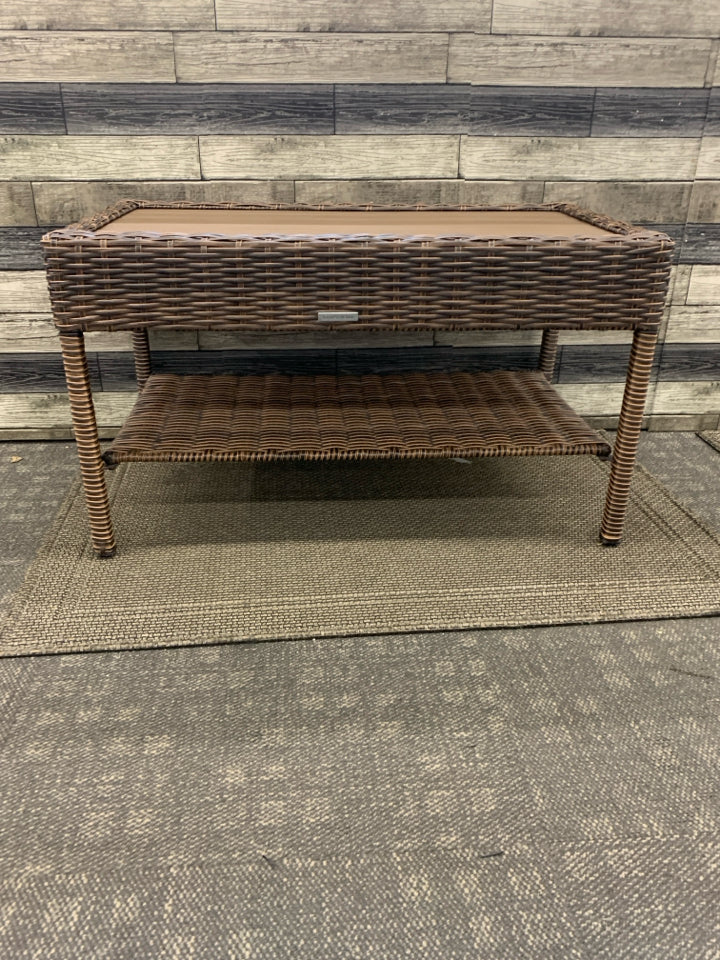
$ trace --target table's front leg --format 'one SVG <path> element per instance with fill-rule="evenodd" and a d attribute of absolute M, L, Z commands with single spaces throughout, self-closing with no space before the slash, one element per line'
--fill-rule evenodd
<path fill-rule="evenodd" d="M 111 557 L 116 553 L 104 472 L 105 466 L 101 458 L 101 453 L 82 331 L 60 332 L 60 340 L 73 422 L 90 525 L 93 548 L 100 557 Z"/>
<path fill-rule="evenodd" d="M 657 331 L 637 329 L 634 334 L 617 434 L 612 456 L 612 464 L 600 534 L 602 542 L 607 545 L 617 545 L 621 539 L 640 434 L 642 420 L 657 340 Z"/>

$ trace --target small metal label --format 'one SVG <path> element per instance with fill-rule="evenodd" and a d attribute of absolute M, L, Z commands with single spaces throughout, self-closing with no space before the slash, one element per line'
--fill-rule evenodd
<path fill-rule="evenodd" d="M 360 319 L 357 311 L 318 311 L 317 318 L 319 322 L 336 323 L 343 323 L 356 322 Z"/>

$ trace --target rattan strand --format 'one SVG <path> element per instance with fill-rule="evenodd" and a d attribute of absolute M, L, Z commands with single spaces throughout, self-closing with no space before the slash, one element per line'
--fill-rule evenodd
<path fill-rule="evenodd" d="M 105 455 L 106 462 L 149 461 L 398 458 L 557 454 L 609 454 L 610 448 L 559 396 L 541 373 L 501 371 L 486 373 L 424 373 L 359 376 L 201 376 L 152 375 L 129 418 Z"/>

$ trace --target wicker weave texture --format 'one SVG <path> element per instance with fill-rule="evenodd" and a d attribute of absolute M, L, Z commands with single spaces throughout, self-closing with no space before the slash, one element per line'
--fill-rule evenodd
<path fill-rule="evenodd" d="M 656 328 L 660 322 L 669 277 L 672 240 L 663 234 L 637 228 L 563 204 L 474 209 L 556 210 L 612 231 L 608 237 L 377 237 L 363 236 L 281 238 L 94 233 L 102 226 L 135 208 L 164 206 L 149 202 L 125 201 L 73 227 L 49 233 L 42 239 L 55 324 L 62 328 L 118 330 L 169 325 L 177 328 L 294 331 L 329 330 L 338 326 L 318 321 L 318 311 L 357 311 L 358 319 L 351 327 L 361 330 L 572 328 Z M 209 209 L 258 209 L 257 205 L 164 204 Z M 283 209 L 385 209 L 371 208 L 287 206 Z"/>
<path fill-rule="evenodd" d="M 151 375 L 132 413 L 105 455 L 107 462 L 152 461 L 394 458 L 555 454 L 608 454 L 611 448 L 575 414 L 550 386 L 542 373 L 501 371 L 488 373 L 419 373 L 359 376 L 199 376 Z"/>

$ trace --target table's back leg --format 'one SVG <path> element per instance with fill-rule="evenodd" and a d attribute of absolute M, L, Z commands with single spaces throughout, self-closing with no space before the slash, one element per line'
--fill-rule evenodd
<path fill-rule="evenodd" d="M 544 374 L 548 381 L 552 381 L 555 367 L 558 346 L 559 332 L 557 329 L 544 329 L 542 337 L 538 369 Z"/>
<path fill-rule="evenodd" d="M 73 422 L 90 525 L 93 548 L 100 557 L 111 557 L 116 552 L 104 473 L 105 467 L 102 460 L 82 331 L 60 332 L 60 340 Z"/>
<path fill-rule="evenodd" d="M 150 354 L 148 332 L 146 328 L 141 328 L 132 330 L 132 338 L 136 377 L 139 390 L 142 390 L 151 372 L 151 359 Z"/>
<path fill-rule="evenodd" d="M 601 541 L 607 545 L 616 545 L 621 541 L 640 433 L 642 420 L 657 339 L 657 332 L 638 329 L 634 334 L 617 434 L 612 456 L 612 464 L 600 534 Z"/>

